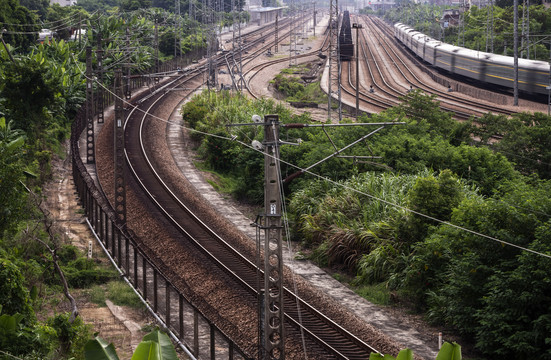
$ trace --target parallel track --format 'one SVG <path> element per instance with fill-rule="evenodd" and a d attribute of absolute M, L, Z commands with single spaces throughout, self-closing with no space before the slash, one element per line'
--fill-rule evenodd
<path fill-rule="evenodd" d="M 136 107 L 130 113 L 125 124 L 125 151 L 127 163 L 134 177 L 151 200 L 165 215 L 168 220 L 177 228 L 181 235 L 181 240 L 198 250 L 211 259 L 214 264 L 232 278 L 236 285 L 235 290 L 241 296 L 256 302 L 258 277 L 259 271 L 252 261 L 242 255 L 219 236 L 194 214 L 192 206 L 188 204 L 169 188 L 162 179 L 162 175 L 157 172 L 148 154 L 148 150 L 144 144 L 144 125 L 146 121 L 155 121 L 150 114 L 163 107 L 163 98 L 169 93 L 171 88 L 183 88 L 192 89 L 196 87 L 189 84 L 201 82 L 203 66 L 174 80 L 162 88 L 140 99 Z M 306 335 L 308 341 L 315 344 L 327 354 L 324 358 L 347 359 L 367 359 L 370 353 L 376 350 L 319 312 L 303 300 L 295 296 L 291 290 L 284 289 L 284 307 L 287 327 L 296 331 L 300 328 Z"/>

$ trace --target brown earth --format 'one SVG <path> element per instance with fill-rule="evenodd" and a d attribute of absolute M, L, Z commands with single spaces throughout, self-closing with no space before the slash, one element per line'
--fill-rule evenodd
<path fill-rule="evenodd" d="M 82 209 L 78 201 L 76 190 L 72 178 L 70 157 L 67 146 L 66 159 L 55 158 L 52 162 L 52 172 L 55 176 L 44 188 L 44 193 L 51 218 L 54 219 L 64 242 L 74 245 L 84 253 L 88 251 L 89 242 L 93 243 L 93 258 L 107 267 L 110 263 L 88 228 Z M 79 314 L 85 323 L 90 325 L 93 333 L 97 333 L 103 339 L 114 344 L 120 359 L 130 359 L 136 347 L 147 332 L 141 330 L 151 328 L 154 324 L 153 318 L 145 309 L 135 309 L 130 307 L 114 305 L 110 300 L 106 300 L 107 306 L 100 306 L 90 301 L 90 297 L 86 289 L 71 289 L 72 295 L 76 298 Z M 49 303 L 42 310 L 42 317 L 45 318 L 54 314 L 70 310 L 68 302 L 62 293 L 50 295 Z M 105 297 L 109 299 L 109 293 Z M 184 360 L 183 355 L 179 357 Z"/>

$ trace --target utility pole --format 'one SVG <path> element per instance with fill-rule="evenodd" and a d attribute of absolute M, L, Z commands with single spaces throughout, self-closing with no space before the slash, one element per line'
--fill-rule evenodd
<path fill-rule="evenodd" d="M 289 26 L 289 67 L 292 67 L 293 51 L 297 51 L 296 50 L 296 42 L 295 45 L 295 49 L 293 50 L 293 43 L 295 19 L 295 10 L 294 6 L 295 4 L 293 0 L 291 2 L 291 7 L 290 11 L 291 19 Z"/>
<path fill-rule="evenodd" d="M 216 89 L 216 70 L 215 66 L 214 59 L 216 52 L 215 46 L 216 38 L 216 25 L 213 12 L 214 14 L 216 3 L 212 3 L 213 0 L 208 0 L 207 8 L 208 18 L 208 37 L 207 46 L 208 68 L 207 85 L 209 90 L 212 88 Z"/>
<path fill-rule="evenodd" d="M 353 28 L 357 29 L 356 30 L 356 85 L 356 117 L 359 117 L 360 113 L 359 108 L 359 86 L 360 88 L 359 79 L 359 47 L 360 49 L 359 42 L 359 33 L 362 28 L 363 28 L 362 24 L 358 23 L 353 23 Z"/>
<path fill-rule="evenodd" d="M 93 104 L 93 86 L 92 75 L 92 50 L 91 46 L 87 46 L 86 49 L 86 118 L 87 122 L 86 145 L 86 154 L 87 164 L 95 164 L 95 150 L 94 127 Z"/>
<path fill-rule="evenodd" d="M 180 0 L 176 0 L 175 5 L 176 21 L 175 38 L 174 57 L 176 61 L 176 65 L 180 64 L 179 63 L 178 59 L 178 55 L 181 55 L 180 42 L 180 23 L 181 19 L 180 4 Z"/>
<path fill-rule="evenodd" d="M 514 0 L 514 40 L 513 38 L 514 44 L 513 43 L 514 51 L 514 88 L 513 86 L 514 101 L 513 105 L 518 107 L 518 0 Z"/>
<path fill-rule="evenodd" d="M 278 52 L 278 15 L 276 12 L 275 25 L 275 41 L 274 50 L 274 54 Z"/>
<path fill-rule="evenodd" d="M 265 136 L 264 140 L 265 150 L 265 196 L 265 208 L 264 267 L 265 271 L 264 276 L 264 349 L 270 359 L 285 359 L 284 346 L 284 339 L 283 280 L 282 234 L 281 215 L 281 184 L 279 154 L 279 120 L 278 115 L 266 115 L 264 119 Z"/>
<path fill-rule="evenodd" d="M 283 284 L 282 225 L 282 187 L 279 154 L 280 139 L 279 132 L 279 115 L 265 115 L 263 123 L 261 116 L 253 115 L 253 123 L 239 124 L 232 124 L 228 126 L 264 126 L 264 142 L 261 144 L 253 140 L 253 148 L 264 151 L 264 170 L 265 174 L 264 185 L 264 198 L 265 212 L 254 225 L 264 230 L 264 280 L 262 284 L 258 280 L 258 311 L 259 359 L 285 359 L 285 347 L 283 295 L 284 288 Z M 260 276 L 260 242 L 258 238 L 257 247 L 257 269 Z"/>
<path fill-rule="evenodd" d="M 131 98 L 131 69 L 130 64 L 126 64 L 126 76 L 125 87 L 124 92 L 126 100 L 130 100 Z M 129 30 L 127 25 L 126 30 L 126 58 L 129 63 L 130 61 L 130 43 Z"/>
<path fill-rule="evenodd" d="M 114 184 L 115 190 L 115 205 L 116 221 L 119 226 L 126 226 L 126 189 L 124 169 L 125 160 L 124 157 L 124 118 L 123 97 L 122 74 L 121 70 L 117 69 L 115 73 L 115 110 L 114 133 L 114 147 L 115 151 L 114 166 L 114 176 L 115 180 Z"/>
<path fill-rule="evenodd" d="M 525 38 L 526 34 L 525 30 L 526 12 L 526 0 L 522 0 L 522 11 L 521 32 L 521 38 L 520 49 L 521 47 L 520 56 L 521 58 L 525 58 Z"/>
<path fill-rule="evenodd" d="M 357 144 L 361 143 L 387 126 L 402 125 L 406 122 L 359 123 L 335 124 L 307 124 L 297 123 L 280 125 L 278 115 L 265 115 L 263 123 L 261 116 L 253 115 L 253 123 L 237 124 L 231 124 L 227 126 L 264 126 L 264 141 L 261 145 L 256 139 L 252 144 L 255 149 L 264 152 L 265 177 L 264 182 L 264 197 L 265 213 L 252 225 L 264 230 L 264 274 L 263 289 L 258 279 L 258 307 L 259 359 L 285 359 L 285 336 L 284 329 L 283 286 L 282 227 L 282 186 L 279 155 L 279 146 L 283 144 L 298 145 L 293 143 L 280 141 L 279 131 L 280 127 L 299 129 L 309 127 L 321 127 L 335 148 L 334 153 L 304 169 L 288 177 L 283 182 L 289 181 L 316 166 L 334 157 L 361 159 L 373 159 L 373 156 L 346 156 L 341 153 Z M 376 126 L 376 129 L 347 145 L 341 149 L 337 149 L 325 128 L 336 126 Z M 260 279 L 260 238 L 257 237 L 257 273 Z"/>
<path fill-rule="evenodd" d="M 242 91 L 245 84 L 242 71 L 243 68 L 242 63 L 242 50 L 243 44 L 242 40 L 241 27 L 242 14 L 241 7 L 239 12 L 238 33 L 238 38 L 239 58 L 239 91 Z"/>
<path fill-rule="evenodd" d="M 548 116 L 551 116 L 551 39 L 549 45 L 550 49 L 549 62 L 550 67 L 549 72 L 549 79 L 547 88 L 548 92 Z"/>
<path fill-rule="evenodd" d="M 490 34 L 490 52 L 493 53 L 494 53 L 494 19 L 495 21 L 494 14 L 494 0 L 490 0 L 491 21 Z"/>
<path fill-rule="evenodd" d="M 527 59 L 530 59 L 530 0 L 526 0 L 526 12 L 527 16 L 526 25 L 526 43 Z"/>
<path fill-rule="evenodd" d="M 97 58 L 97 75 L 98 81 L 96 106 L 97 104 L 97 123 L 104 123 L 104 112 L 103 89 L 103 69 L 102 65 L 103 57 L 102 43 L 101 34 L 98 27 L 97 44 L 97 52 L 96 50 Z"/>
<path fill-rule="evenodd" d="M 314 0 L 313 5 L 314 12 L 313 15 L 313 35 L 315 38 L 316 34 L 316 24 L 317 26 L 316 19 L 316 14 L 317 16 L 316 9 L 316 3 Z"/>
<path fill-rule="evenodd" d="M 78 32 L 79 44 L 79 48 L 81 48 L 81 31 L 82 27 L 81 20 L 82 22 L 81 15 L 79 12 L 79 23 Z"/>
<path fill-rule="evenodd" d="M 328 100 L 328 119 L 331 123 L 332 100 L 333 90 L 334 88 L 338 97 L 338 122 L 340 123 L 342 119 L 341 87 L 340 89 L 341 79 L 340 68 L 339 39 L 338 35 L 339 23 L 338 0 L 330 0 L 330 13 L 329 28 L 330 33 L 328 61 L 329 63 Z"/>
<path fill-rule="evenodd" d="M 155 72 L 156 76 L 154 78 L 156 83 L 159 79 L 159 49 L 158 30 L 157 17 L 155 17 L 155 30 L 154 34 L 155 48 Z"/>

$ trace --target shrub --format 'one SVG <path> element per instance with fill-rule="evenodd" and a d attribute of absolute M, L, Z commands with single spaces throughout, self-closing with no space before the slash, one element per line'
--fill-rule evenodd
<path fill-rule="evenodd" d="M 23 277 L 17 266 L 10 261 L 4 258 L 0 258 L 0 305 L 4 314 L 13 315 L 17 313 L 23 315 L 22 323 L 26 325 L 31 324 L 35 322 L 35 314 L 30 302 L 29 292 L 25 286 L 25 282 Z"/>
<path fill-rule="evenodd" d="M 78 317 L 71 323 L 69 313 L 64 313 L 62 314 L 58 314 L 48 320 L 48 326 L 54 329 L 57 335 L 58 347 L 56 357 L 61 356 L 74 359 L 83 359 L 83 352 L 84 346 L 88 339 L 91 333 L 90 326 L 83 323 L 82 319 Z"/>

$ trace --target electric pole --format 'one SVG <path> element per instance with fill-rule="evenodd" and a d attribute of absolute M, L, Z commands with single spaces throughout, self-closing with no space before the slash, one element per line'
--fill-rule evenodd
<path fill-rule="evenodd" d="M 125 160 L 124 155 L 124 116 L 123 97 L 122 72 L 119 68 L 115 73 L 115 109 L 114 132 L 114 148 L 115 152 L 114 165 L 114 176 L 115 180 L 114 184 L 115 190 L 115 205 L 116 221 L 119 226 L 126 226 L 126 189 L 124 169 Z"/>
<path fill-rule="evenodd" d="M 155 76 L 154 78 L 157 83 L 159 79 L 159 49 L 158 30 L 157 17 L 155 17 L 155 26 L 154 30 L 155 30 L 154 34 L 155 50 Z"/>
<path fill-rule="evenodd" d="M 264 344 L 264 349 L 267 353 L 265 358 L 276 359 L 285 359 L 284 346 L 283 280 L 282 234 L 281 207 L 282 202 L 279 154 L 279 120 L 278 115 L 266 115 L 264 119 L 265 136 L 264 140 L 265 150 L 265 193 L 264 197 L 265 209 L 265 215 L 264 228 L 265 232 L 264 243 L 264 320 L 263 324 Z"/>
<path fill-rule="evenodd" d="M 275 25 L 275 41 L 274 50 L 274 54 L 278 52 L 278 15 L 276 12 Z"/>
<path fill-rule="evenodd" d="M 514 93 L 514 106 L 518 106 L 518 0 L 514 0 L 514 38 L 513 42 L 514 52 L 514 89 L 513 87 Z"/>
<path fill-rule="evenodd" d="M 103 57 L 102 43 L 101 34 L 98 26 L 97 45 L 97 76 L 98 82 L 96 99 L 97 111 L 97 123 L 104 123 L 104 112 L 103 89 L 103 69 L 102 65 Z"/>
<path fill-rule="evenodd" d="M 175 4 L 176 22 L 175 36 L 174 43 L 175 41 L 174 53 L 174 57 L 176 61 L 176 62 L 177 67 L 179 63 L 178 59 L 178 55 L 181 55 L 180 42 L 180 23 L 181 19 L 180 4 L 180 0 L 176 0 Z"/>
<path fill-rule="evenodd" d="M 292 143 L 280 141 L 279 127 L 292 128 L 321 127 L 335 148 L 334 153 L 288 177 L 282 182 L 287 182 L 326 161 L 334 157 L 361 159 L 372 159 L 377 157 L 369 156 L 347 156 L 341 154 L 346 150 L 361 143 L 387 126 L 404 125 L 405 122 L 326 124 L 309 124 L 297 123 L 280 125 L 278 115 L 265 115 L 263 123 L 261 116 L 253 115 L 253 123 L 239 124 L 231 124 L 227 126 L 264 126 L 264 140 L 262 144 L 255 140 L 251 143 L 254 149 L 264 152 L 264 197 L 265 213 L 252 225 L 264 230 L 264 277 L 262 285 L 260 279 L 260 236 L 257 241 L 258 307 L 259 359 L 285 359 L 285 344 L 283 294 L 283 269 L 282 244 L 283 231 L 282 220 L 282 205 L 283 201 L 281 173 L 280 168 L 279 148 L 280 144 L 300 145 Z M 376 126 L 377 128 L 342 148 L 337 150 L 334 142 L 324 128 L 337 126 Z"/>
<path fill-rule="evenodd" d="M 129 30 L 127 25 L 126 30 L 126 51 L 125 51 L 128 64 L 126 66 L 126 76 L 125 87 L 124 92 L 126 100 L 130 100 L 131 98 L 131 77 L 130 56 L 130 43 Z"/>
<path fill-rule="evenodd" d="M 331 122 L 332 100 L 333 90 L 334 88 L 338 98 L 338 122 L 341 122 L 342 118 L 341 88 L 340 86 L 341 82 L 340 73 L 341 68 L 339 52 L 340 52 L 338 32 L 339 26 L 338 0 L 330 0 L 330 17 L 329 24 L 330 38 L 328 59 L 329 67 L 328 96 L 328 121 Z"/>
<path fill-rule="evenodd" d="M 92 50 L 91 46 L 87 46 L 86 49 L 86 117 L 87 121 L 86 146 L 86 154 L 87 164 L 91 164 L 95 163 L 95 151 L 94 126 L 93 101 L 92 60 Z"/>
<path fill-rule="evenodd" d="M 279 115 L 265 115 L 263 123 L 261 116 L 253 115 L 253 123 L 241 124 L 232 124 L 228 126 L 264 126 L 264 142 L 253 141 L 253 147 L 257 150 L 262 150 L 264 154 L 264 198 L 265 212 L 254 225 L 264 230 L 264 280 L 262 284 L 258 280 L 258 311 L 259 359 L 285 359 L 285 347 L 283 294 L 284 288 L 283 283 L 282 228 L 282 187 L 279 154 L 280 139 L 279 132 Z M 260 278 L 260 242 L 258 237 L 257 248 L 257 270 Z"/>
<path fill-rule="evenodd" d="M 360 113 L 359 108 L 359 86 L 360 88 L 359 79 L 359 47 L 360 49 L 359 42 L 359 33 L 362 28 L 363 28 L 362 24 L 358 23 L 353 23 L 352 27 L 356 29 L 356 85 L 356 117 L 359 117 Z"/>

